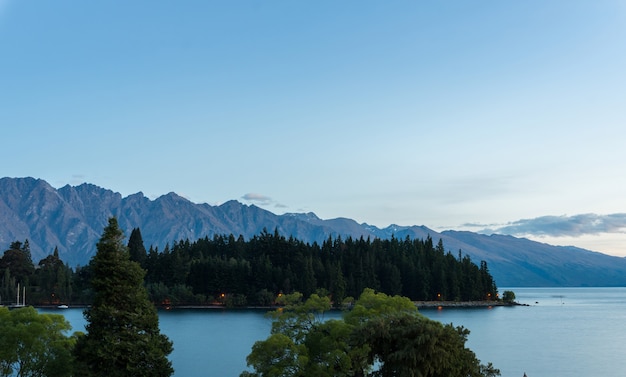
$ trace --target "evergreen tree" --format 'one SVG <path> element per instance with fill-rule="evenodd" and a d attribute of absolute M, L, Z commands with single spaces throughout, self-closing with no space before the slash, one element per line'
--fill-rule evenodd
<path fill-rule="evenodd" d="M 35 269 L 32 260 L 28 241 L 26 240 L 24 244 L 18 241 L 11 243 L 9 250 L 6 250 L 0 260 L 0 271 L 8 268 L 17 282 L 22 284 L 22 286 L 29 286 L 29 279 L 34 273 Z"/>
<path fill-rule="evenodd" d="M 15 298 L 15 294 L 16 284 L 15 278 L 11 276 L 10 268 L 5 268 L 0 271 L 2 273 L 2 277 L 0 280 L 0 307 L 6 300 L 8 303 L 8 298 Z"/>
<path fill-rule="evenodd" d="M 97 245 L 97 253 L 90 262 L 91 274 L 91 284 L 95 294 L 93 304 L 85 312 L 87 334 L 80 337 L 75 348 L 76 366 L 77 376 L 126 376 L 130 377 L 155 376 L 171 376 L 174 371 L 167 356 L 172 350 L 172 344 L 165 335 L 160 334 L 156 309 L 149 301 L 146 289 L 143 284 L 144 272 L 138 264 L 129 259 L 129 252 L 123 244 L 123 233 L 120 229 L 116 218 L 111 218 Z"/>
<path fill-rule="evenodd" d="M 53 254 L 39 261 L 38 265 L 39 267 L 36 271 L 38 279 L 38 283 L 40 292 L 40 301 L 51 304 L 68 303 L 70 299 L 71 289 L 71 270 L 60 260 L 58 252 L 58 248 L 55 247 Z"/>
<path fill-rule="evenodd" d="M 144 244 L 140 229 L 138 228 L 134 228 L 131 233 L 128 243 L 128 247 L 130 255 L 130 259 L 140 264 L 141 267 L 145 269 L 146 265 L 147 252 Z"/>
<path fill-rule="evenodd" d="M 276 232 L 270 233 L 266 229 L 246 243 L 242 237 L 214 235 L 212 239 L 206 237 L 195 242 L 187 240 L 174 242 L 172 247 L 166 246 L 162 252 L 151 246 L 145 262 L 146 280 L 152 302 L 178 305 L 184 301 L 176 301 L 174 291 L 193 291 L 192 301 L 200 303 L 224 294 L 229 297 L 246 296 L 246 304 L 259 305 L 266 300 L 268 291 L 275 296 L 298 291 L 306 295 L 321 289 L 331 292 L 334 304 L 339 305 L 344 297 L 357 297 L 366 286 L 393 295 L 399 294 L 414 300 L 433 300 L 464 301 L 481 300 L 497 297 L 495 282 L 483 262 L 480 268 L 459 250 L 458 258 L 445 250 L 442 239 L 435 245 L 430 237 L 424 240 L 406 238 L 402 240 L 393 237 L 389 240 L 374 239 L 330 237 L 320 245 L 304 243 L 292 237 L 287 239 Z M 128 241 L 132 259 L 132 242 Z"/>

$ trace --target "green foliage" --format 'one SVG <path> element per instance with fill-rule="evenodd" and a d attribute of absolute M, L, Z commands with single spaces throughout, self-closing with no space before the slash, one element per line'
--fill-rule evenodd
<path fill-rule="evenodd" d="M 40 261 L 35 276 L 39 288 L 36 297 L 34 301 L 45 304 L 53 304 L 70 303 L 72 294 L 72 271 L 70 267 L 64 264 L 59 257 L 56 247 L 53 253 Z"/>
<path fill-rule="evenodd" d="M 366 286 L 393 296 L 400 295 L 415 300 L 471 301 L 497 298 L 497 288 L 485 261 L 477 265 L 459 250 L 457 257 L 446 251 L 441 239 L 434 247 L 432 239 L 418 240 L 392 238 L 388 240 L 375 239 L 329 238 L 321 244 L 310 244 L 263 230 L 260 234 L 247 241 L 234 235 L 206 237 L 193 242 L 182 240 L 166 246 L 162 251 L 152 245 L 146 253 L 139 228 L 134 228 L 127 245 L 127 252 L 131 261 L 138 262 L 145 271 L 145 282 L 151 303 L 164 306 L 218 304 L 229 306 L 271 306 L 280 293 L 302 292 L 306 297 L 320 289 L 324 289 L 330 294 L 332 306 L 340 307 L 346 297 L 358 297 Z M 33 270 L 28 244 L 15 241 L 0 260 L 0 294 L 3 298 L 14 297 L 17 283 L 27 287 L 28 303 L 47 304 L 92 304 L 94 293 L 91 281 L 93 271 L 90 266 L 77 267 L 74 272 L 60 260 L 56 251 L 39 262 L 40 269 Z"/>
<path fill-rule="evenodd" d="M 1 275 L 0 276 L 0 297 L 2 297 L 4 301 L 0 302 L 0 305 L 4 303 L 8 298 L 16 298 L 16 287 L 17 283 L 15 279 L 11 274 L 10 268 L 6 268 L 0 271 Z"/>
<path fill-rule="evenodd" d="M 144 245 L 142 236 L 139 228 L 134 228 L 131 233 L 129 238 L 128 245 L 130 260 L 134 261 L 140 264 L 141 268 L 145 268 L 145 265 L 147 256 L 147 252 Z"/>
<path fill-rule="evenodd" d="M 277 299 L 277 303 L 284 306 L 270 314 L 275 320 L 272 325 L 272 333 L 279 333 L 287 335 L 289 338 L 294 339 L 299 343 L 310 329 L 321 323 L 324 319 L 323 315 L 331 308 L 329 297 L 321 297 L 317 294 L 313 294 L 304 302 L 302 302 L 303 295 L 298 292 L 287 295 L 283 295 Z"/>
<path fill-rule="evenodd" d="M 511 303 L 515 302 L 516 297 L 514 292 L 509 290 L 507 290 L 503 292 L 502 299 L 504 302 Z"/>
<path fill-rule="evenodd" d="M 377 293 L 370 289 L 365 289 L 350 311 L 344 313 L 342 320 L 323 320 L 323 313 L 330 309 L 330 300 L 317 294 L 302 302 L 302 295 L 297 293 L 285 296 L 280 300 L 285 306 L 271 313 L 274 319 L 271 336 L 263 341 L 256 342 L 246 361 L 253 371 L 243 371 L 242 377 L 348 376 L 457 377 L 495 377 L 501 373 L 490 364 L 482 365 L 473 352 L 465 347 L 469 331 L 461 327 L 445 325 L 422 316 L 408 298 Z"/>
<path fill-rule="evenodd" d="M 390 314 L 404 313 L 417 314 L 417 308 L 411 300 L 405 297 L 399 296 L 389 296 L 383 293 L 377 293 L 372 289 L 366 288 L 355 303 L 352 309 L 345 314 L 346 321 L 351 323 L 358 324 L 365 322 L 373 318 L 385 317 Z"/>
<path fill-rule="evenodd" d="M 329 297 L 312 294 L 306 301 L 302 301 L 303 294 L 295 293 L 281 296 L 277 301 L 284 306 L 269 314 L 274 320 L 270 337 L 264 341 L 256 342 L 247 360 L 249 366 L 254 366 L 254 372 L 243 372 L 241 376 L 347 376 L 349 371 L 353 368 L 353 359 L 359 359 L 351 356 L 356 353 L 357 348 L 351 350 L 348 345 L 348 341 L 352 327 L 343 321 L 330 320 L 324 322 L 324 315 L 331 307 Z"/>
<path fill-rule="evenodd" d="M 189 286 L 181 284 L 177 284 L 172 286 L 168 286 L 161 282 L 149 283 L 145 285 L 148 292 L 150 300 L 157 305 L 165 307 L 180 305 L 203 305 L 207 304 L 207 300 L 205 296 L 201 295 L 195 295 Z"/>
<path fill-rule="evenodd" d="M 130 261 L 128 251 L 122 243 L 123 235 L 115 218 L 111 218 L 97 246 L 97 252 L 90 262 L 91 282 L 95 294 L 93 304 L 85 312 L 87 323 L 87 334 L 79 338 L 75 348 L 77 374 L 83 376 L 171 376 L 173 370 L 167 356 L 172 350 L 172 344 L 167 337 L 159 333 L 157 312 L 154 306 L 148 299 L 147 292 L 143 284 L 144 272 L 136 262 Z"/>
<path fill-rule="evenodd" d="M 3 255 L 0 259 L 0 271 L 4 271 L 6 269 L 10 270 L 11 276 L 15 278 L 15 280 L 23 286 L 28 285 L 29 280 L 34 273 L 34 267 L 31 256 L 28 240 L 23 243 L 16 241 L 11 244 L 9 249 L 5 251 Z"/>
<path fill-rule="evenodd" d="M 72 357 L 71 350 L 75 342 L 75 338 L 64 335 L 72 328 L 62 315 L 40 314 L 33 307 L 27 307 L 10 310 L 4 307 L 0 307 L 0 376 L 16 376 L 33 377 L 38 376 L 57 377 L 72 376 Z"/>
<path fill-rule="evenodd" d="M 297 345 L 288 337 L 282 334 L 273 334 L 263 343 L 255 343 L 252 349 L 252 353 L 247 357 L 248 363 L 259 367 L 254 373 L 250 372 L 243 372 L 241 376 L 250 377 L 262 376 L 267 377 L 278 377 L 295 376 L 306 362 L 306 358 L 302 353 L 303 347 Z"/>
<path fill-rule="evenodd" d="M 367 326 L 360 326 L 359 337 L 371 347 L 367 360 L 372 364 L 376 359 L 381 361 L 380 368 L 371 375 L 376 376 L 430 376 L 453 377 L 476 377 L 494 374 L 484 374 L 488 367 L 481 365 L 473 352 L 464 346 L 468 336 L 469 331 L 461 327 L 456 328 L 450 324 L 444 325 L 420 315 L 412 315 L 408 313 L 394 313 L 386 316 L 373 318 L 368 321 Z"/>
<path fill-rule="evenodd" d="M 435 248 L 431 238 L 424 240 L 398 239 L 382 240 L 329 238 L 320 245 L 316 243 L 311 244 L 265 231 L 247 241 L 231 236 L 217 236 L 200 239 L 195 242 L 179 241 L 161 252 L 151 247 L 146 259 L 147 283 L 162 283 L 169 287 L 175 284 L 184 284 L 190 287 L 194 294 L 206 297 L 219 297 L 223 294 L 245 296 L 247 305 L 268 305 L 268 296 L 259 292 L 270 292 L 276 298 L 279 293 L 301 292 L 307 297 L 322 287 L 329 292 L 334 306 L 340 306 L 346 296 L 357 297 L 367 286 L 391 295 L 402 295 L 414 300 L 453 300 L 470 301 L 496 297 L 497 288 L 484 260 L 478 267 L 470 258 L 459 251 L 459 258 L 446 251 L 441 240 Z"/>

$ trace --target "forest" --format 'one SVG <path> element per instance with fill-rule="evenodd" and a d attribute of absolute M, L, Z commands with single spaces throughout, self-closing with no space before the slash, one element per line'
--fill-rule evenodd
<path fill-rule="evenodd" d="M 199 239 L 195 241 L 183 240 L 168 244 L 161 251 L 156 247 L 145 248 L 140 229 L 135 227 L 129 236 L 127 247 L 130 259 L 138 262 L 145 271 L 145 284 L 152 302 L 158 306 L 221 305 L 229 307 L 272 306 L 281 295 L 299 292 L 307 296 L 316 292 L 327 292 L 336 306 L 348 297 L 357 297 L 366 287 L 390 295 L 401 295 L 413 300 L 469 301 L 498 299 L 497 286 L 483 260 L 477 265 L 460 249 L 456 255 L 446 251 L 441 240 L 435 245 L 430 237 L 423 239 L 375 239 L 330 237 L 321 244 L 311 244 L 265 230 L 248 240 L 232 235 L 218 235 Z M 27 240 L 13 242 L 0 259 L 0 293 L 3 304 L 15 301 L 17 283 L 26 288 L 26 304 L 43 305 L 73 304 L 78 305 L 89 304 L 94 296 L 90 284 L 90 265 L 71 268 L 60 259 L 57 250 L 36 264 L 32 261 Z"/>

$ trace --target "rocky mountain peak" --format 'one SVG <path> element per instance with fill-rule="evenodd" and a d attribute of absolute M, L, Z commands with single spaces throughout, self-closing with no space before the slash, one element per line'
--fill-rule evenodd
<path fill-rule="evenodd" d="M 184 240 L 193 241 L 218 234 L 240 236 L 249 239 L 260 234 L 263 229 L 274 230 L 287 237 L 292 236 L 305 242 L 322 244 L 328 237 L 386 239 L 424 239 L 430 236 L 435 244 L 441 239 L 447 251 L 456 257 L 459 252 L 470 257 L 474 262 L 487 261 L 491 272 L 500 286 L 607 286 L 626 285 L 626 259 L 610 256 L 581 249 L 557 247 L 508 236 L 496 235 L 490 236 L 468 232 L 446 231 L 439 233 L 424 226 L 404 226 L 393 224 L 383 229 L 346 218 L 323 220 L 311 212 L 277 215 L 253 205 L 246 205 L 234 200 L 228 201 L 218 206 L 196 204 L 173 192 L 152 200 L 144 196 L 141 192 L 125 197 L 118 193 L 87 183 L 76 186 L 66 185 L 57 190 L 41 179 L 27 178 L 0 178 L 0 250 L 6 250 L 12 241 L 28 239 L 35 264 L 58 248 L 62 260 L 73 266 L 86 265 L 95 251 L 95 246 L 110 217 L 115 216 L 128 237 L 133 228 L 140 228 L 146 248 L 153 246 L 161 250 L 168 244 Z"/>

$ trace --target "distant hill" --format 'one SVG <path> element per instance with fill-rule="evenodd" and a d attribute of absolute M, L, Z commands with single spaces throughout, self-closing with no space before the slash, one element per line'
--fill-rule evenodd
<path fill-rule="evenodd" d="M 60 258 L 73 266 L 86 264 L 95 252 L 95 246 L 109 217 L 116 216 L 120 225 L 128 236 L 133 228 L 140 227 L 146 247 L 152 245 L 162 250 L 168 243 L 188 239 L 192 241 L 205 237 L 228 234 L 241 235 L 247 239 L 259 234 L 264 228 L 311 243 L 322 242 L 330 237 L 377 238 L 425 238 L 429 236 L 436 242 L 441 238 L 446 249 L 455 255 L 460 250 L 471 257 L 474 262 L 486 261 L 499 287 L 532 286 L 626 286 L 626 259 L 611 256 L 578 248 L 554 246 L 509 236 L 495 235 L 490 236 L 469 232 L 447 231 L 439 233 L 424 226 L 405 226 L 391 225 L 383 229 L 344 218 L 325 220 L 319 218 L 313 213 L 292 213 L 277 215 L 253 205 L 248 206 L 233 200 L 218 206 L 193 203 L 172 192 L 151 201 L 140 192 L 124 198 L 118 193 L 91 184 L 69 185 L 56 189 L 43 180 L 31 178 L 0 178 L 0 251 L 6 250 L 12 241 L 28 239 L 35 264 L 58 247 Z"/>

